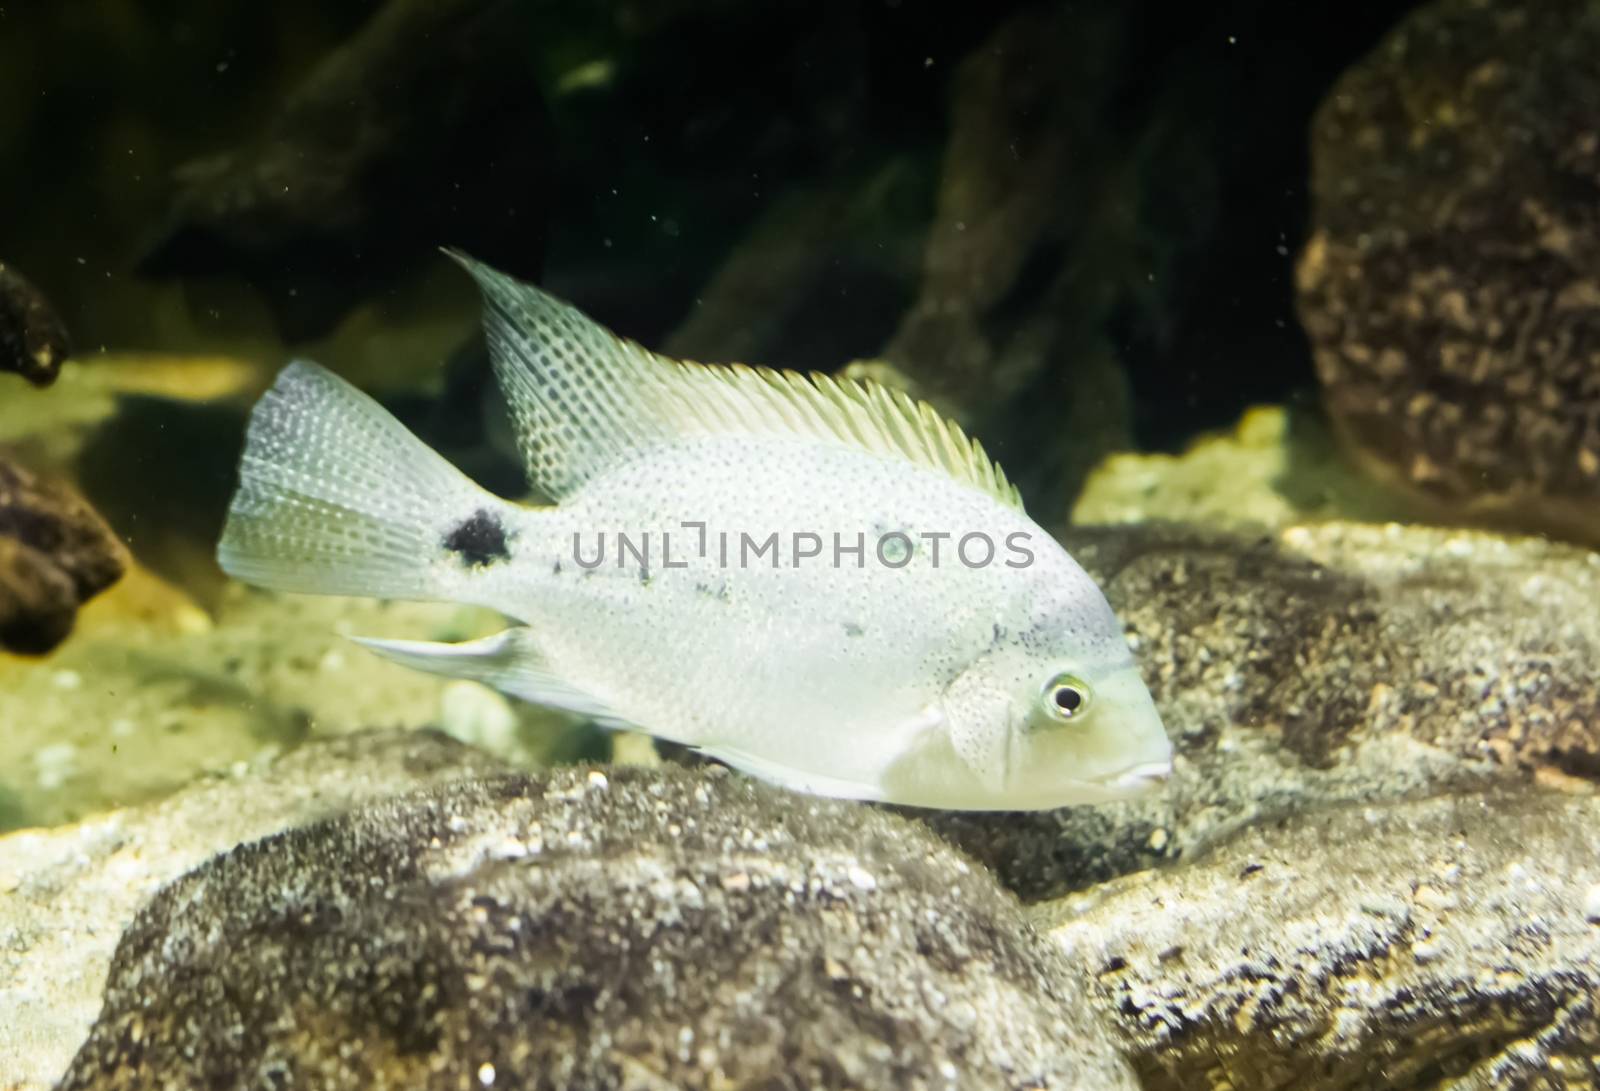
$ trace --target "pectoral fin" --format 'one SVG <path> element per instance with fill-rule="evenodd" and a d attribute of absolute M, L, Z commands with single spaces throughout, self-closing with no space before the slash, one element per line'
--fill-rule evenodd
<path fill-rule="evenodd" d="M 527 627 L 517 626 L 478 640 L 459 643 L 442 643 L 353 637 L 354 641 L 380 655 L 415 670 L 479 682 L 514 697 L 537 704 L 565 710 L 614 727 L 627 726 L 627 722 L 601 700 L 553 674 Z"/>
<path fill-rule="evenodd" d="M 999 795 L 1011 781 L 1015 769 L 1017 736 L 1012 724 L 1011 699 L 1006 692 L 992 685 L 976 672 L 968 672 L 953 683 L 941 699 L 948 723 L 948 740 L 959 759 L 987 792 Z"/>

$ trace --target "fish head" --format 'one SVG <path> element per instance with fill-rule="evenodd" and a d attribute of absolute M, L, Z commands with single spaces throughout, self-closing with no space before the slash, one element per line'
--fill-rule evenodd
<path fill-rule="evenodd" d="M 965 768 L 971 795 L 958 805 L 972 809 L 1033 810 L 1127 798 L 1159 787 L 1171 773 L 1172 748 L 1164 726 L 1115 617 L 1107 605 L 1103 610 L 1074 609 L 1065 616 L 1036 618 L 1032 626 L 1011 636 L 997 636 L 995 644 L 958 675 L 939 698 L 940 718 L 953 754 Z"/>

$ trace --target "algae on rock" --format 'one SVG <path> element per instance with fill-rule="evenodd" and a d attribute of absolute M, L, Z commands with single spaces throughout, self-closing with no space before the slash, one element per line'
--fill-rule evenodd
<path fill-rule="evenodd" d="M 1178 455 L 1123 450 L 1106 456 L 1091 471 L 1071 510 L 1071 522 L 1087 526 L 1155 521 L 1196 525 L 1245 533 L 1328 519 L 1370 522 L 1403 521 L 1414 515 L 1411 503 L 1365 478 L 1342 454 L 1321 415 L 1303 406 L 1257 406 L 1247 411 L 1231 429 L 1199 437 Z"/>

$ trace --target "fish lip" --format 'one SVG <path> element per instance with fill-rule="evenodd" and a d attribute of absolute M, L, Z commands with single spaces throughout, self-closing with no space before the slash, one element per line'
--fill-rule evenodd
<path fill-rule="evenodd" d="M 1138 764 L 1099 779 L 1097 783 L 1103 788 L 1122 794 L 1135 794 L 1147 791 L 1164 783 L 1170 778 L 1172 771 L 1172 761 L 1166 760 Z"/>

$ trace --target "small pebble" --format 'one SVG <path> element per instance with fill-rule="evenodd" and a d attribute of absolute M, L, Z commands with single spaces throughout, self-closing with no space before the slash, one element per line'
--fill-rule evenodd
<path fill-rule="evenodd" d="M 1589 923 L 1600 925 L 1600 882 L 1590 884 L 1586 891 L 1583 904 L 1585 920 Z"/>
<path fill-rule="evenodd" d="M 650 767 L 658 767 L 663 763 L 655 748 L 654 740 L 648 735 L 636 732 L 624 731 L 612 735 L 612 760 L 614 764 L 635 765 Z"/>
<path fill-rule="evenodd" d="M 847 876 L 852 885 L 863 891 L 870 891 L 875 890 L 878 884 L 874 875 L 858 866 L 852 866 L 848 869 Z"/>
<path fill-rule="evenodd" d="M 517 719 L 515 711 L 500 694 L 476 682 L 454 681 L 447 684 L 440 693 L 438 714 L 440 730 L 454 738 L 497 754 L 505 754 L 516 750 Z"/>
<path fill-rule="evenodd" d="M 1425 883 L 1418 885 L 1414 892 L 1413 901 L 1418 905 L 1427 909 L 1437 911 L 1453 908 L 1458 904 L 1455 897 L 1431 885 Z"/>
<path fill-rule="evenodd" d="M 77 753 L 75 745 L 67 743 L 57 743 L 40 748 L 33 754 L 33 761 L 37 771 L 37 784 L 41 789 L 52 790 L 60 787 L 75 771 Z"/>

